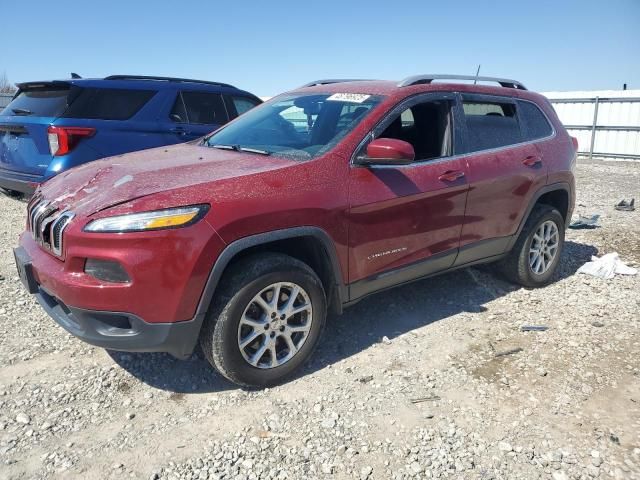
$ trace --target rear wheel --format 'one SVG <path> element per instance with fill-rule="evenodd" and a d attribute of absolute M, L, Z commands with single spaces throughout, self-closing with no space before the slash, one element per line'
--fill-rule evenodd
<path fill-rule="evenodd" d="M 557 209 L 547 205 L 536 205 L 532 211 L 513 249 L 504 260 L 500 262 L 499 267 L 508 279 L 523 286 L 533 288 L 548 285 L 559 263 L 560 258 L 564 243 L 565 230 L 564 219 Z"/>
<path fill-rule="evenodd" d="M 8 189 L 0 188 L 0 193 L 4 193 L 7 196 L 11 198 L 19 199 L 23 197 L 23 195 L 21 192 Z"/>
<path fill-rule="evenodd" d="M 232 266 L 221 281 L 221 289 L 214 300 L 200 337 L 200 342 L 205 356 L 216 369 L 232 382 L 248 387 L 263 387 L 279 383 L 294 373 L 309 357 L 317 344 L 324 326 L 326 314 L 326 300 L 321 281 L 309 266 L 289 256 L 278 254 L 263 254 L 245 259 Z"/>

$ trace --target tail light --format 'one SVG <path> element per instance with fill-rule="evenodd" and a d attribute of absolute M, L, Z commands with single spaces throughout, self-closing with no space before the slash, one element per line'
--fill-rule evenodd
<path fill-rule="evenodd" d="M 95 134 L 95 128 L 83 127 L 64 127 L 50 126 L 47 131 L 50 150 L 53 156 L 61 156 L 70 152 L 82 138 L 90 137 Z"/>
<path fill-rule="evenodd" d="M 571 137 L 573 144 L 574 147 L 577 152 L 579 147 L 577 138 L 572 136 Z"/>

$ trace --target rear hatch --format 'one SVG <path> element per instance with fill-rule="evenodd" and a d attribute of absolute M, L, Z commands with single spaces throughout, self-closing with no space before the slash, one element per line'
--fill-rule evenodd
<path fill-rule="evenodd" d="M 48 169 L 54 157 L 62 157 L 75 152 L 87 162 L 113 153 L 121 153 L 116 141 L 113 148 L 104 152 L 97 146 L 106 147 L 103 136 L 102 144 L 96 138 L 103 127 L 117 135 L 122 131 L 131 131 L 131 124 L 124 124 L 119 131 L 113 122 L 128 120 L 139 112 L 158 91 L 154 89 L 125 89 L 110 85 L 106 87 L 93 80 L 72 80 L 70 81 L 34 82 L 18 84 L 19 90 L 15 98 L 0 114 L 0 171 L 7 170 L 29 175 L 50 177 L 54 172 Z M 134 147 L 145 148 L 156 145 L 142 142 L 138 140 Z M 138 134 L 145 139 L 153 137 L 146 130 Z M 125 144 L 125 151 L 129 151 L 130 144 Z"/>
<path fill-rule="evenodd" d="M 36 82 L 20 84 L 18 93 L 11 103 L 0 112 L 0 169 L 15 171 L 40 176 L 45 172 L 52 158 L 47 135 L 48 126 L 65 111 L 74 92 L 69 83 L 62 81 Z"/>

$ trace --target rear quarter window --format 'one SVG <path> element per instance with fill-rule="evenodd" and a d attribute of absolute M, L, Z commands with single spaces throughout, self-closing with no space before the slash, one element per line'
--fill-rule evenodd
<path fill-rule="evenodd" d="M 535 140 L 547 137 L 553 133 L 553 129 L 546 117 L 539 107 L 532 102 L 518 101 L 518 106 L 526 134 L 527 139 L 531 140 Z"/>
<path fill-rule="evenodd" d="M 515 103 L 485 102 L 465 102 L 463 104 L 467 135 L 466 134 L 467 151 L 472 152 L 503 147 L 523 142 L 523 137 L 518 120 Z"/>
<path fill-rule="evenodd" d="M 116 89 L 92 88 L 82 88 L 77 96 L 66 111 L 62 116 L 66 118 L 79 118 L 109 120 L 127 120 L 136 114 L 157 92 L 153 90 L 138 90 Z"/>

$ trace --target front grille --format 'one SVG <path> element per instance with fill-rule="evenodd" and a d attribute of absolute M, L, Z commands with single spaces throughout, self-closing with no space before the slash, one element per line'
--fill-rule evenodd
<path fill-rule="evenodd" d="M 34 240 L 43 248 L 50 251 L 57 256 L 61 256 L 63 248 L 63 237 L 64 231 L 74 216 L 73 213 L 67 210 L 62 211 L 56 206 L 41 197 L 32 199 L 28 207 L 28 227 Z"/>

